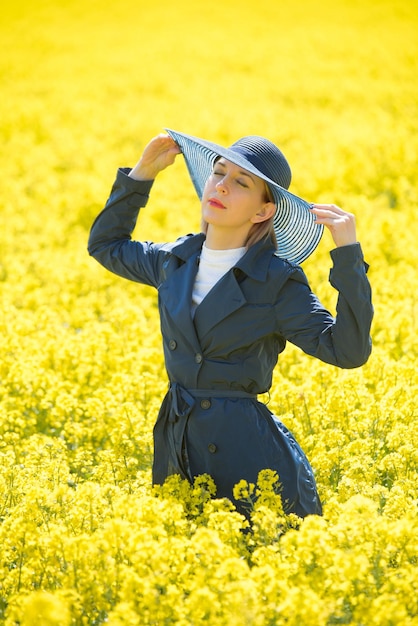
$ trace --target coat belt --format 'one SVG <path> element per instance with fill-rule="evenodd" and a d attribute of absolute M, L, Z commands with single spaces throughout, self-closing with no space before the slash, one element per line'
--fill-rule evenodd
<path fill-rule="evenodd" d="M 239 398 L 256 399 L 257 395 L 237 390 L 205 389 L 187 389 L 178 383 L 172 383 L 162 403 L 157 421 L 154 427 L 154 446 L 153 483 L 162 484 L 167 476 L 171 474 L 178 474 L 182 477 L 192 481 L 185 442 L 185 432 L 188 418 L 194 406 L 197 398 Z"/>
<path fill-rule="evenodd" d="M 195 403 L 195 398 L 239 398 L 256 399 L 258 395 L 239 390 L 209 389 L 186 389 L 178 383 L 172 383 L 169 388 L 168 394 L 168 398 L 170 402 L 170 409 L 168 418 L 171 422 L 175 421 L 179 418 L 186 418 L 190 413 Z"/>

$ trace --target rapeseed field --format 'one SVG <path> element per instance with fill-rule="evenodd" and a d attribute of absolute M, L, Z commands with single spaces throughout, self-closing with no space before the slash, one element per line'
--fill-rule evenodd
<path fill-rule="evenodd" d="M 407 626 L 418 624 L 418 421 L 417 417 L 418 289 L 417 267 L 418 43 L 418 4 L 412 0 L 277 0 L 205 2 L 182 0 L 104 0 L 22 1 L 3 4 L 1 24 L 0 183 L 0 624 L 7 626 L 163 626 L 320 626 L 324 625 Z M 293 168 L 292 190 L 310 201 L 333 202 L 355 213 L 372 285 L 375 309 L 372 357 L 363 368 L 343 372 L 314 360 L 288 345 L 277 366 L 268 405 L 296 435 L 314 467 L 325 513 L 301 521 L 284 516 L 269 471 L 260 476 L 258 485 L 237 485 L 243 499 L 254 489 L 260 496 L 252 513 L 253 532 L 243 532 L 245 522 L 226 501 L 214 499 L 210 477 L 202 477 L 191 487 L 174 478 L 160 489 L 151 489 L 152 428 L 166 385 L 154 292 L 109 274 L 86 254 L 89 226 L 106 201 L 118 166 L 133 166 L 146 143 L 166 126 L 228 145 L 246 133 L 268 136 L 283 149 Z M 140 222 L 141 238 L 165 241 L 199 229 L 199 208 L 182 159 L 159 177 Z M 316 253 L 303 265 L 312 287 L 332 311 L 337 297 L 328 282 L 331 239 L 326 233 Z"/>

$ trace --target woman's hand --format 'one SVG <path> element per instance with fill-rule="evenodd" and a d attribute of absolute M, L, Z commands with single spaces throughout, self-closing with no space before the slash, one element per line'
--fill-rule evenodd
<path fill-rule="evenodd" d="M 357 243 L 356 232 L 355 216 L 343 210 L 336 205 L 328 204 L 313 204 L 310 209 L 315 216 L 317 223 L 325 225 L 330 231 L 336 246 L 339 247 Z"/>
<path fill-rule="evenodd" d="M 152 139 L 147 145 L 139 161 L 131 171 L 129 176 L 137 180 L 154 180 L 158 173 L 173 163 L 177 155 L 181 152 L 179 147 L 169 135 L 161 134 Z"/>

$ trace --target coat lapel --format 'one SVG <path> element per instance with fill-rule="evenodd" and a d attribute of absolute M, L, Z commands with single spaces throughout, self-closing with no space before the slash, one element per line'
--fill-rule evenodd
<path fill-rule="evenodd" d="M 224 275 L 206 296 L 196 310 L 194 320 L 196 330 L 199 337 L 202 337 L 216 325 L 246 303 L 246 298 L 242 292 L 233 270 L 230 270 Z"/>
<path fill-rule="evenodd" d="M 164 307 L 176 327 L 189 342 L 197 352 L 201 349 L 195 330 L 191 315 L 191 309 L 192 291 L 198 267 L 198 261 L 199 251 L 197 251 L 162 283 L 159 289 L 160 307 Z"/>
<path fill-rule="evenodd" d="M 246 300 L 236 276 L 234 268 L 227 272 L 212 289 L 197 308 L 193 320 L 191 314 L 192 291 L 198 267 L 198 261 L 204 236 L 199 234 L 175 248 L 175 255 L 184 261 L 159 287 L 160 307 L 164 308 L 177 328 L 196 351 L 201 351 L 200 340 L 218 323 L 246 304 Z M 258 281 L 265 282 L 274 249 L 271 243 L 259 242 L 248 250 L 236 266 L 238 270 Z"/>
<path fill-rule="evenodd" d="M 261 241 L 251 246 L 235 267 L 228 271 L 211 290 L 196 309 L 194 320 L 197 335 L 201 338 L 217 324 L 221 321 L 246 304 L 247 300 L 240 286 L 236 271 L 260 282 L 265 282 L 274 247 L 271 242 Z"/>

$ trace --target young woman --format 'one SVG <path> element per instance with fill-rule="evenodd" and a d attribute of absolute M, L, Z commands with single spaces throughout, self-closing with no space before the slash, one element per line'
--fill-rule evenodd
<path fill-rule="evenodd" d="M 357 241 L 354 216 L 334 205 L 310 204 L 288 192 L 291 177 L 290 168 L 282 152 L 268 140 L 257 136 L 244 137 L 228 148 L 171 130 L 151 140 L 134 169 L 120 169 L 105 207 L 92 226 L 88 248 L 90 253 L 112 273 L 157 288 L 165 361 L 170 384 L 154 428 L 153 483 L 160 484 L 172 473 L 191 480 L 201 473 L 211 474 L 217 486 L 217 496 L 230 498 L 241 512 L 247 512 L 233 497 L 233 488 L 242 478 L 254 484 L 261 469 L 277 470 L 285 512 L 300 515 L 321 514 L 321 505 L 311 467 L 293 436 L 256 396 L 270 390 L 274 365 L 288 340 L 308 354 L 341 368 L 354 368 L 366 363 L 371 350 L 370 329 L 373 314 L 371 292 L 361 248 Z M 139 242 L 130 240 L 141 207 L 146 205 L 152 184 L 159 172 L 174 162 L 181 151 L 201 202 L 202 233 L 185 236 L 172 243 Z M 337 315 L 334 319 L 312 292 L 299 264 L 315 249 L 326 225 L 335 241 L 330 282 L 338 291 Z"/>

